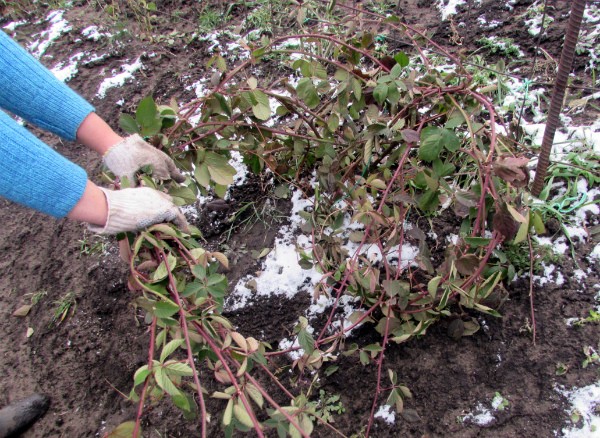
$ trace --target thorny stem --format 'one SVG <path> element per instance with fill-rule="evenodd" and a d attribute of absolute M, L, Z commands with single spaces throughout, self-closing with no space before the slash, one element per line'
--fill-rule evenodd
<path fill-rule="evenodd" d="M 276 409 L 286 417 L 290 422 L 300 433 L 303 437 L 310 438 L 303 430 L 299 425 L 282 407 L 277 404 L 255 379 L 248 373 L 246 371 L 245 375 L 261 393 L 266 400 Z"/>
<path fill-rule="evenodd" d="M 201 428 L 202 438 L 206 438 L 207 415 L 205 403 L 201 385 L 199 379 L 199 374 L 196 368 L 192 351 L 187 321 L 184 308 L 178 292 L 176 283 L 168 263 L 168 258 L 162 249 L 159 249 L 160 256 L 167 270 L 170 290 L 175 302 L 179 306 L 180 324 L 184 333 L 184 337 L 186 344 L 188 360 L 189 364 L 193 371 L 193 376 L 200 403 L 201 415 L 201 419 L 202 423 Z"/>
<path fill-rule="evenodd" d="M 219 359 L 223 365 L 224 369 L 228 375 L 231 382 L 235 388 L 236 392 L 251 420 L 254 426 L 254 428 L 258 436 L 264 438 L 264 435 L 261 427 L 252 408 L 243 391 L 240 387 L 236 377 L 228 364 L 228 362 L 223 353 L 223 350 L 215 343 L 213 339 L 197 321 L 192 322 L 198 332 L 205 340 L 215 354 Z"/>
<path fill-rule="evenodd" d="M 387 346 L 389 333 L 389 328 L 391 307 L 388 307 L 386 318 L 385 326 L 384 337 L 382 344 L 382 349 L 379 354 L 377 366 L 377 380 L 376 391 L 374 396 L 368 424 L 365 434 L 365 438 L 368 438 L 370 430 L 372 426 L 374 418 L 375 410 L 380 395 L 382 390 L 381 386 L 382 374 L 383 362 L 385 350 Z"/>
<path fill-rule="evenodd" d="M 135 427 L 132 435 L 133 438 L 137 438 L 140 432 L 141 420 L 143 413 L 143 409 L 148 386 L 149 384 L 149 377 L 151 374 L 150 372 L 147 378 L 146 378 L 142 393 L 140 397 L 136 419 Z M 157 319 L 158 318 L 154 317 L 151 324 L 150 329 L 150 340 L 148 356 L 148 370 L 151 371 L 154 358 L 154 349 L 156 336 L 156 329 Z"/>

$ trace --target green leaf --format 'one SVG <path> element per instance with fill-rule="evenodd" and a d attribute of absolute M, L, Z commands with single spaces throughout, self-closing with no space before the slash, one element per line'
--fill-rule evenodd
<path fill-rule="evenodd" d="M 327 122 L 327 126 L 330 132 L 335 132 L 339 126 L 339 118 L 337 114 L 333 113 L 332 113 L 328 119 Z"/>
<path fill-rule="evenodd" d="M 264 121 L 269 119 L 271 115 L 271 111 L 270 107 L 269 100 L 266 94 L 259 90 L 254 90 L 249 93 L 252 97 L 255 104 L 253 102 L 252 108 L 253 114 L 259 119 Z"/>
<path fill-rule="evenodd" d="M 125 131 L 131 134 L 138 133 L 139 133 L 139 127 L 136 121 L 131 115 L 127 114 L 121 114 L 119 121 L 119 126 Z"/>
<path fill-rule="evenodd" d="M 201 164 L 196 166 L 194 170 L 194 176 L 197 182 L 202 186 L 206 188 L 208 188 L 210 183 L 210 176 L 209 172 L 208 167 L 205 163 L 201 163 Z"/>
<path fill-rule="evenodd" d="M 211 151 L 206 152 L 204 163 L 207 165 L 211 177 L 216 183 L 223 186 L 227 186 L 233 183 L 233 178 L 237 171 L 229 164 L 227 159 L 223 156 Z"/>
<path fill-rule="evenodd" d="M 307 332 L 307 330 L 306 329 L 302 329 L 298 334 L 298 341 L 300 345 L 304 350 L 306 354 L 311 355 L 314 350 L 314 340 L 311 334 Z"/>
<path fill-rule="evenodd" d="M 246 387 L 246 391 L 252 399 L 258 406 L 262 408 L 264 403 L 264 400 L 262 394 L 253 384 L 247 382 Z"/>
<path fill-rule="evenodd" d="M 232 113 L 231 108 L 227 100 L 222 94 L 218 93 L 214 93 L 213 95 L 217 100 L 219 104 L 221 110 L 229 117 L 231 117 Z"/>
<path fill-rule="evenodd" d="M 165 361 L 165 359 L 169 356 L 178 348 L 185 342 L 184 339 L 174 339 L 165 345 L 162 350 L 160 357 L 160 361 L 161 363 Z M 177 309 L 178 311 L 178 306 Z M 173 314 L 169 315 L 170 316 Z"/>
<path fill-rule="evenodd" d="M 439 198 L 437 190 L 428 190 L 419 198 L 418 203 L 418 207 L 422 210 L 426 212 L 432 212 L 436 209 L 439 204 Z"/>
<path fill-rule="evenodd" d="M 248 427 L 253 427 L 253 423 L 251 418 L 245 408 L 240 401 L 233 406 L 233 411 L 235 418 L 241 422 L 244 425 Z"/>
<path fill-rule="evenodd" d="M 442 277 L 440 276 L 436 276 L 429 281 L 427 287 L 429 293 L 432 298 L 435 299 L 437 292 L 438 287 L 442 279 Z"/>
<path fill-rule="evenodd" d="M 164 368 L 166 372 L 170 375 L 183 376 L 193 376 L 194 374 L 193 369 L 188 365 L 184 363 L 179 362 L 167 363 Z"/>
<path fill-rule="evenodd" d="M 168 273 L 168 271 L 165 262 L 163 261 L 152 274 L 152 281 L 156 282 L 161 280 L 167 277 Z"/>
<path fill-rule="evenodd" d="M 449 162 L 444 163 L 439 159 L 435 159 L 433 162 L 433 169 L 437 176 L 441 178 L 452 175 L 455 171 L 455 167 L 453 163 Z"/>
<path fill-rule="evenodd" d="M 176 198 L 180 198 L 184 204 L 191 204 L 196 202 L 197 198 L 196 194 L 188 187 L 182 186 L 184 187 L 177 187 L 175 186 L 170 188 L 169 193 L 172 197 Z M 176 203 L 177 206 L 177 202 Z"/>
<path fill-rule="evenodd" d="M 310 109 L 315 108 L 319 104 L 320 100 L 318 94 L 314 85 L 311 78 L 301 78 L 298 83 L 296 90 L 298 95 Z"/>
<path fill-rule="evenodd" d="M 385 101 L 388 93 L 388 85 L 386 84 L 380 83 L 374 88 L 373 92 L 373 96 L 377 103 L 381 104 L 382 106 Z"/>
<path fill-rule="evenodd" d="M 482 247 L 486 246 L 490 243 L 491 239 L 489 238 L 477 237 L 473 237 L 465 236 L 464 239 L 465 243 L 473 247 Z"/>
<path fill-rule="evenodd" d="M 156 317 L 161 318 L 166 318 L 170 317 L 179 311 L 179 306 L 173 303 L 164 301 L 156 302 L 154 306 L 153 312 Z"/>
<path fill-rule="evenodd" d="M 106 438 L 132 438 L 135 429 L 135 425 L 136 425 L 135 421 L 128 421 L 123 423 L 122 423 L 110 432 L 110 433 L 106 435 Z M 138 430 L 138 436 L 143 436 L 141 426 Z"/>
<path fill-rule="evenodd" d="M 444 148 L 448 149 L 450 151 L 456 151 L 460 146 L 460 141 L 453 131 L 447 129 L 435 127 L 426 127 L 421 132 L 421 140 L 419 150 L 419 156 L 423 161 L 431 162 L 438 158 Z"/>
<path fill-rule="evenodd" d="M 167 393 L 172 396 L 181 395 L 181 393 L 166 374 L 162 367 L 158 367 L 153 369 L 154 373 L 154 377 L 159 387 Z"/>
<path fill-rule="evenodd" d="M 362 86 L 360 81 L 354 77 L 352 77 L 350 83 L 351 81 L 352 90 L 354 94 L 356 102 L 360 100 L 362 96 Z"/>
<path fill-rule="evenodd" d="M 190 400 L 187 395 L 186 395 L 182 393 L 181 394 L 172 396 L 172 400 L 175 405 L 180 409 L 187 412 L 191 411 L 191 405 Z"/>
<path fill-rule="evenodd" d="M 529 211 L 528 211 L 524 222 L 520 225 L 517 233 L 514 239 L 513 244 L 517 244 L 524 241 L 527 237 L 528 232 L 530 227 L 530 218 L 531 216 Z"/>
<path fill-rule="evenodd" d="M 233 399 L 230 398 L 224 412 L 223 419 L 223 424 L 226 426 L 230 424 L 232 419 L 233 409 L 234 404 Z"/>
<path fill-rule="evenodd" d="M 409 65 L 410 61 L 407 55 L 403 52 L 398 52 L 394 57 L 394 58 L 399 65 L 404 68 L 405 67 Z"/>
<path fill-rule="evenodd" d="M 148 369 L 148 365 L 144 365 L 137 370 L 134 375 L 134 386 L 136 386 L 146 381 L 146 377 L 152 372 Z"/>
<path fill-rule="evenodd" d="M 140 135 L 143 137 L 150 137 L 155 135 L 159 133 L 162 127 L 162 122 L 160 118 L 156 118 L 151 124 L 147 125 L 142 125 L 141 132 L 140 130 Z"/>
<path fill-rule="evenodd" d="M 154 124 L 158 117 L 158 110 L 156 105 L 152 97 L 148 96 L 140 101 L 136 111 L 136 119 L 139 124 L 144 128 L 150 126 Z"/>

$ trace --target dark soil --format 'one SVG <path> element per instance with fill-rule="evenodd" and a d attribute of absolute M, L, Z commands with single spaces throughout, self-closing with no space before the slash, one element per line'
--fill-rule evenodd
<path fill-rule="evenodd" d="M 135 295 L 127 289 L 127 267 L 119 258 L 115 240 L 90 236 L 82 225 L 63 220 L 56 220 L 0 199 L 0 322 L 1 406 L 36 391 L 52 396 L 51 409 L 24 437 L 100 437 L 123 421 L 135 419 L 137 407 L 123 396 L 131 391 L 133 372 L 147 361 L 149 336 L 143 313 L 132 305 Z M 375 419 L 372 437 L 550 437 L 570 423 L 565 400 L 554 388 L 590 385 L 598 379 L 597 366 L 582 367 L 584 345 L 598 346 L 598 325 L 568 327 L 565 318 L 584 317 L 596 306 L 594 295 L 598 277 L 598 265 L 589 265 L 593 272 L 580 284 L 572 274 L 576 263 L 566 257 L 561 267 L 566 283 L 534 288 L 536 343 L 532 339 L 531 303 L 528 280 L 519 280 L 509 286 L 509 299 L 501 309 L 502 319 L 476 315 L 483 330 L 454 342 L 447 334 L 448 321 L 439 322 L 422 338 L 388 348 L 383 369 L 393 369 L 415 397 L 405 402 L 409 414 L 392 425 Z M 69 85 L 94 104 L 98 113 L 116 128 L 120 111 L 131 112 L 143 97 L 150 95 L 166 104 L 172 97 L 187 103 L 196 96 L 184 88 L 206 74 L 207 42 L 196 41 L 169 46 L 128 38 L 93 42 L 80 38 L 80 31 L 92 23 L 112 25 L 106 15 L 83 2 L 65 13 L 74 30 L 58 39 L 41 60 L 51 68 L 81 50 L 111 55 L 99 62 L 81 66 Z M 536 42 L 518 17 L 532 1 L 516 1 L 513 12 L 499 6 L 497 1 L 484 1 L 482 7 L 465 7 L 454 19 L 458 35 L 440 19 L 433 0 L 401 0 L 398 6 L 401 18 L 428 31 L 438 43 L 458 53 L 480 49 L 476 42 L 483 34 L 512 37 L 531 60 Z M 265 221 L 233 229 L 227 243 L 224 237 L 231 227 L 223 221 L 245 202 L 264 203 L 261 181 L 252 181 L 244 188 L 240 188 L 226 205 L 201 206 L 199 225 L 206 233 L 212 248 L 228 249 L 234 262 L 228 275 L 232 286 L 242 277 L 261 268 L 250 252 L 271 246 L 279 226 Z M 375 365 L 362 366 L 355 355 L 338 360 L 339 371 L 320 381 L 321 389 L 340 396 L 346 413 L 335 416 L 335 426 L 347 435 L 359 434 L 366 425 L 373 402 L 376 371 Z M 287 336 L 310 301 L 310 296 L 297 295 L 295 299 L 259 299 L 245 309 L 227 314 L 241 332 L 274 343 Z M 190 437 L 199 435 L 197 423 L 186 421 L 167 401 L 144 412 L 145 437 Z M 165 34 L 174 29 L 192 33 L 197 6 L 181 6 L 179 1 L 157 2 L 161 14 L 155 32 Z M 33 130 L 61 153 L 86 168 L 91 178 L 99 182 L 100 158 L 83 147 Z M 141 57 L 146 68 L 123 87 L 110 89 L 104 99 L 94 97 L 105 72 Z M 558 59 L 569 5 L 568 1 L 551 1 L 554 24 L 540 44 L 554 59 Z M 496 392 L 510 401 L 506 410 L 494 412 L 495 420 L 485 427 L 457 420 L 475 409 L 479 402 L 488 407 Z M 432 250 L 442 251 L 447 233 L 456 233 L 452 220 L 433 222 L 439 241 L 427 241 Z M 52 322 L 58 301 L 71 291 L 77 299 L 62 323 Z M 14 38 L 25 44 L 46 28 L 46 22 L 19 26 Z M 209 436 L 221 436 L 220 417 L 224 404 L 210 399 L 208 408 L 212 415 Z M 35 293 L 46 292 L 25 318 L 10 316 Z M 593 242 L 577 245 L 577 264 L 587 270 Z M 368 327 L 363 327 L 350 341 L 364 345 L 379 340 Z M 480 29 L 477 19 L 482 12 L 503 24 L 495 30 Z M 106 245 L 106 251 L 88 255 L 81 251 L 81 240 Z M 127 25 L 134 34 L 143 32 L 132 15 Z M 566 375 L 556 375 L 558 362 L 570 367 Z M 317 428 L 313 436 L 332 436 L 329 429 Z M 576 57 L 576 68 L 581 71 L 586 58 Z M 286 212 L 290 206 L 280 200 L 276 209 Z M 121 99 L 126 103 L 121 109 L 114 103 Z M 287 385 L 289 377 L 284 373 L 280 377 Z M 214 384 L 206 378 L 209 393 Z"/>

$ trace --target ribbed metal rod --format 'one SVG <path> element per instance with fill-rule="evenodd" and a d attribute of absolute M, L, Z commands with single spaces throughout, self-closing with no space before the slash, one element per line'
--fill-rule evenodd
<path fill-rule="evenodd" d="M 533 196 L 539 196 L 543 188 L 549 162 L 550 155 L 556 130 L 559 125 L 559 117 L 561 110 L 569 75 L 571 70 L 586 2 L 586 0 L 574 0 L 571 5 L 570 17 L 567 28 L 564 45 L 562 51 L 556 79 L 551 99 L 550 107 L 546 126 L 541 147 L 535 178 L 533 183 L 532 192 Z"/>

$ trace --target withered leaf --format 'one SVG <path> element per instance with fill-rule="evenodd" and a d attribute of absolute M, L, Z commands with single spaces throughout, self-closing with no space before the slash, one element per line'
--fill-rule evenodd
<path fill-rule="evenodd" d="M 23 317 L 27 315 L 31 309 L 32 307 L 32 305 L 26 304 L 21 306 L 13 312 L 13 316 Z"/>
<path fill-rule="evenodd" d="M 512 240 L 515 236 L 519 228 L 519 224 L 514 218 L 509 211 L 505 203 L 502 203 L 494 214 L 493 216 L 492 225 L 493 229 L 503 236 L 504 236 L 505 240 Z"/>
<path fill-rule="evenodd" d="M 527 166 L 529 159 L 525 157 L 521 157 L 501 156 L 493 163 L 493 170 L 496 175 L 507 182 L 510 183 L 514 186 L 519 188 L 527 186 L 529 179 L 529 174 L 527 168 Z"/>
<path fill-rule="evenodd" d="M 453 340 L 457 341 L 461 339 L 465 330 L 464 323 L 460 318 L 456 318 L 450 322 L 448 326 L 447 331 L 448 336 L 452 338 Z"/>
<path fill-rule="evenodd" d="M 416 144 L 420 141 L 420 137 L 417 131 L 410 129 L 405 129 L 401 131 L 401 134 L 404 140 L 408 143 Z"/>
<path fill-rule="evenodd" d="M 470 275 L 474 274 L 477 269 L 479 265 L 479 259 L 476 255 L 472 254 L 465 254 L 456 261 L 455 265 L 459 273 L 463 275 Z"/>

